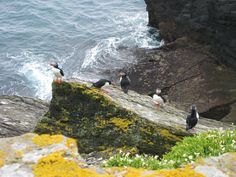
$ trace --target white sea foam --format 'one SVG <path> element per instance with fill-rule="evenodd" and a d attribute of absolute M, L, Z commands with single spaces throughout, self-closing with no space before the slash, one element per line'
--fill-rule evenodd
<path fill-rule="evenodd" d="M 33 62 L 26 63 L 25 62 L 23 66 L 20 70 L 21 73 L 29 80 L 31 85 L 36 92 L 35 95 L 37 97 L 44 100 L 46 99 L 47 100 L 51 98 L 51 84 L 53 79 L 52 77 L 52 73 L 48 70 L 46 66 L 43 66 L 46 64 L 40 64 L 36 62 L 32 61 Z"/>
<path fill-rule="evenodd" d="M 81 67 L 84 69 L 85 68 L 90 67 L 93 65 L 97 65 L 100 63 L 104 62 L 104 59 L 105 55 L 111 54 L 109 55 L 115 55 L 116 53 L 117 44 L 119 43 L 119 39 L 114 37 L 113 37 L 103 40 L 101 40 L 96 46 L 91 49 L 87 50 L 86 53 L 85 58 Z M 113 61 L 108 61 L 111 62 Z"/>
<path fill-rule="evenodd" d="M 36 55 L 31 52 L 27 51 L 28 52 L 23 52 L 19 55 L 15 56 L 11 56 L 11 58 L 15 58 L 18 61 L 22 60 L 21 66 L 17 68 L 20 75 L 26 78 L 28 82 L 26 82 L 30 85 L 26 86 L 30 88 L 34 91 L 35 91 L 34 95 L 38 98 L 45 100 L 49 100 L 51 97 L 51 84 L 53 79 L 53 75 L 51 71 L 50 70 L 49 62 L 45 61 L 45 56 L 41 55 Z"/>
<path fill-rule="evenodd" d="M 121 67 L 128 62 L 136 62 L 134 61 L 130 61 L 131 57 L 122 55 L 121 52 L 118 51 L 121 46 L 125 48 L 155 48 L 160 47 L 160 42 L 155 38 L 159 35 L 157 29 L 151 28 L 147 26 L 147 20 L 148 18 L 146 12 L 125 12 L 127 13 L 122 13 L 118 16 L 111 17 L 112 23 L 114 23 L 117 29 L 116 36 L 107 38 L 99 41 L 93 48 L 87 50 L 81 69 L 95 68 L 100 69 L 111 69 L 117 66 Z M 130 58 L 127 61 L 127 57 Z"/>

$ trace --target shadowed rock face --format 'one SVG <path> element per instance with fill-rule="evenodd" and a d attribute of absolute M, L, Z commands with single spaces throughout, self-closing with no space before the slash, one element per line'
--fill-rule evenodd
<path fill-rule="evenodd" d="M 236 1 L 232 0 L 196 0 L 192 1 L 186 0 L 145 0 L 147 5 L 147 9 L 149 16 L 149 25 L 159 28 L 161 36 L 167 42 L 172 42 L 177 39 L 186 36 L 198 42 L 210 44 L 219 57 L 218 56 L 219 61 L 231 67 L 236 68 L 236 23 Z"/>
<path fill-rule="evenodd" d="M 49 105 L 47 103 L 37 100 L 30 98 L 14 96 L 0 96 L 0 137 L 10 137 L 20 135 L 32 131 L 39 120 L 48 110 Z"/>
<path fill-rule="evenodd" d="M 103 151 L 112 148 L 117 148 L 126 147 L 141 152 L 161 155 L 170 149 L 176 142 L 181 140 L 184 136 L 192 134 L 185 131 L 185 120 L 187 113 L 176 109 L 167 104 L 164 108 L 157 110 L 151 98 L 146 95 L 141 95 L 131 90 L 128 94 L 124 94 L 119 88 L 112 86 L 106 88 L 107 94 L 105 94 L 95 88 L 88 88 L 88 85 L 74 82 L 64 82 L 60 85 L 53 84 L 53 97 L 51 102 L 49 111 L 44 119 L 39 122 L 36 127 L 35 132 L 39 133 L 62 134 L 67 136 L 77 138 L 79 151 L 87 153 L 94 151 Z M 198 133 L 199 132 L 222 128 L 224 129 L 233 128 L 233 126 L 212 120 L 202 119 L 196 127 Z"/>

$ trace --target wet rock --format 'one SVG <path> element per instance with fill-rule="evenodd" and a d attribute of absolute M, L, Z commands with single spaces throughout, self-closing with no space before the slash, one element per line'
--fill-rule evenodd
<path fill-rule="evenodd" d="M 30 98 L 15 96 L 0 96 L 0 137 L 8 137 L 15 136 L 23 134 L 27 132 L 31 132 L 34 128 L 37 123 L 43 116 L 48 110 L 49 105 L 43 101 L 37 100 Z"/>
<path fill-rule="evenodd" d="M 150 96 L 142 95 L 130 90 L 129 94 L 124 94 L 119 88 L 112 86 L 106 89 L 106 94 L 95 88 L 89 88 L 90 83 L 63 82 L 62 84 L 58 85 L 53 84 L 53 97 L 51 102 L 49 111 L 44 119 L 39 122 L 36 127 L 35 132 L 40 133 L 58 134 L 59 133 L 67 136 L 76 138 L 78 141 L 78 148 L 81 153 L 89 153 L 95 151 L 106 151 L 109 149 L 125 148 L 132 149 L 137 152 L 162 155 L 172 147 L 176 142 L 181 140 L 185 136 L 192 134 L 185 131 L 185 120 L 187 113 L 179 110 L 168 104 L 163 108 L 158 111 Z M 207 131 L 215 129 L 229 129 L 235 127 L 228 124 L 211 120 L 201 119 L 196 128 L 198 132 Z"/>

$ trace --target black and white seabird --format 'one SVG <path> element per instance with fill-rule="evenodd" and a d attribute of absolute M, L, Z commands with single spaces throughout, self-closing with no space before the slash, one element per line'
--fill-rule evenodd
<path fill-rule="evenodd" d="M 54 81 L 58 84 L 60 84 L 62 80 L 62 78 L 64 75 L 64 73 L 62 69 L 60 68 L 59 68 L 58 64 L 54 62 L 54 63 L 49 64 L 52 66 L 52 70 L 54 75 Z"/>
<path fill-rule="evenodd" d="M 197 109 L 195 105 L 192 105 L 191 108 L 191 115 L 188 115 L 186 121 L 186 129 L 187 131 L 195 127 L 199 119 L 199 115 L 197 111 Z"/>
<path fill-rule="evenodd" d="M 103 88 L 101 87 L 106 86 L 111 85 L 111 81 L 106 79 L 100 79 L 100 80 L 92 84 L 92 87 L 99 88 Z"/>
<path fill-rule="evenodd" d="M 131 81 L 130 80 L 126 73 L 120 73 L 120 77 L 121 75 L 120 80 L 120 84 L 121 88 L 124 92 L 125 93 L 126 93 L 127 95 L 130 84 Z"/>
<path fill-rule="evenodd" d="M 155 95 L 154 93 L 152 97 L 154 102 L 157 106 L 159 108 L 162 106 L 164 106 L 164 101 L 162 97 L 160 96 L 161 90 L 162 89 L 157 88 L 156 91 Z"/>

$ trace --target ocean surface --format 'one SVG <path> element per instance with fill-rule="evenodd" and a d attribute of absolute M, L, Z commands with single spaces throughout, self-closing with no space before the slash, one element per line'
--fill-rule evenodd
<path fill-rule="evenodd" d="M 64 71 L 66 79 L 73 78 L 94 81 L 102 77 L 109 77 L 109 71 L 119 69 L 133 64 L 137 59 L 128 51 L 137 48 L 154 48 L 160 45 L 158 33 L 156 29 L 148 27 L 148 17 L 144 0 L 114 0 L 110 1 L 104 0 L 34 0 L 1 0 L 0 6 L 0 95 L 17 95 L 35 97 L 45 100 L 49 100 L 51 96 L 51 84 L 53 77 L 49 63 L 56 60 Z"/>

